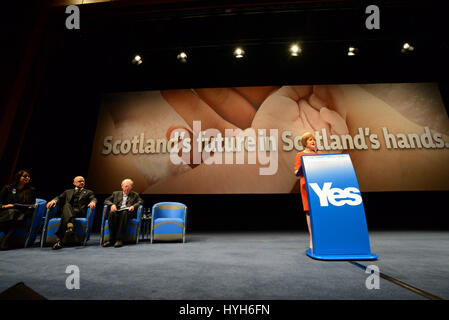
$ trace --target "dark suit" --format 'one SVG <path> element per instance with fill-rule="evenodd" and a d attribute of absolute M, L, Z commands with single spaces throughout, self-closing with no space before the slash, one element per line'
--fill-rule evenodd
<path fill-rule="evenodd" d="M 93 191 L 83 188 L 77 196 L 75 192 L 75 188 L 71 189 L 65 190 L 62 194 L 52 200 L 56 200 L 58 205 L 62 211 L 61 216 L 61 222 L 56 233 L 56 234 L 60 240 L 63 240 L 68 223 L 73 223 L 75 217 L 79 217 L 85 214 L 88 204 L 91 202 L 97 203 L 97 200 L 94 195 Z"/>
<path fill-rule="evenodd" d="M 35 204 L 36 200 L 36 190 L 32 187 L 25 188 L 21 190 L 16 190 L 13 186 L 7 185 L 0 192 L 0 231 L 4 231 L 5 235 L 1 244 L 1 247 L 6 249 L 8 241 L 12 235 L 25 221 L 32 213 L 34 209 L 20 208 L 15 207 L 6 209 L 1 209 L 2 205 L 13 204 L 19 203 L 20 204 Z"/>
<path fill-rule="evenodd" d="M 134 206 L 134 211 L 130 212 L 127 210 L 116 212 L 110 211 L 108 218 L 109 230 L 110 232 L 111 242 L 122 240 L 126 232 L 128 221 L 129 219 L 134 217 L 139 206 L 143 204 L 143 200 L 140 198 L 139 194 L 133 191 L 130 191 L 126 202 L 126 207 Z M 123 191 L 115 191 L 112 195 L 107 198 L 104 202 L 105 205 L 115 205 L 119 211 L 120 207 L 121 208 L 123 200 Z"/>

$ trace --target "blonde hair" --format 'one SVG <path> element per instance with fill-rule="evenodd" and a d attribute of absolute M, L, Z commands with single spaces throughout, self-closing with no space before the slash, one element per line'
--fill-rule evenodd
<path fill-rule="evenodd" d="M 307 140 L 312 137 L 316 142 L 316 140 L 315 135 L 311 132 L 308 132 L 304 133 L 301 137 L 301 143 L 303 147 L 306 147 Z"/>

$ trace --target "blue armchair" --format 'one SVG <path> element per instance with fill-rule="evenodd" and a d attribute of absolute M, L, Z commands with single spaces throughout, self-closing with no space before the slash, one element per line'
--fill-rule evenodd
<path fill-rule="evenodd" d="M 141 204 L 137 209 L 136 218 L 129 219 L 125 237 L 123 240 L 125 242 L 134 242 L 137 244 L 139 241 L 139 236 L 141 227 L 141 223 L 143 211 L 143 207 Z M 109 229 L 108 218 L 110 210 L 111 205 L 104 205 L 103 210 L 101 229 L 100 240 L 100 245 L 103 245 L 103 243 L 110 240 L 110 234 Z"/>
<path fill-rule="evenodd" d="M 11 237 L 10 242 L 12 246 L 20 246 L 27 247 L 34 244 L 42 223 L 42 218 L 45 212 L 45 209 L 47 202 L 43 199 L 36 198 L 35 208 L 32 215 L 26 219 L 23 225 L 17 229 Z M 0 231 L 0 239 L 4 238 L 4 233 Z"/>
<path fill-rule="evenodd" d="M 47 210 L 44 223 L 44 227 L 42 232 L 41 243 L 41 248 L 46 244 L 54 244 L 57 240 L 56 232 L 59 226 L 61 218 L 55 218 L 55 216 L 58 211 L 58 206 L 54 206 L 56 207 L 48 208 Z M 74 225 L 74 230 L 75 234 L 79 239 L 83 239 L 82 242 L 83 246 L 85 246 L 90 237 L 91 232 L 96 208 L 93 209 L 87 208 L 86 212 L 86 216 L 82 218 L 75 218 Z"/>
<path fill-rule="evenodd" d="M 162 202 L 155 204 L 152 208 L 151 231 L 151 244 L 155 240 L 175 240 L 180 239 L 184 244 L 185 240 L 186 223 L 187 213 L 187 208 L 184 204 L 176 202 Z"/>

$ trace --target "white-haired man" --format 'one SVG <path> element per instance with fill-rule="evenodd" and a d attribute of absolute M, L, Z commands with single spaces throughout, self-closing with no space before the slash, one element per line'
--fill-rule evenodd
<path fill-rule="evenodd" d="M 138 207 L 144 203 L 137 192 L 132 191 L 134 184 L 131 179 L 124 179 L 121 184 L 122 191 L 116 191 L 112 193 L 112 195 L 107 198 L 104 203 L 111 206 L 108 220 L 110 236 L 110 240 L 105 242 L 102 246 L 107 247 L 113 245 L 115 247 L 119 247 L 123 246 L 123 239 L 125 235 L 129 219 L 133 218 Z"/>

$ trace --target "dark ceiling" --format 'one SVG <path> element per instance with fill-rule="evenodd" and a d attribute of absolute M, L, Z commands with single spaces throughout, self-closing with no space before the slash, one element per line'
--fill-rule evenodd
<path fill-rule="evenodd" d="M 63 7 L 53 8 L 51 19 L 54 40 L 50 66 L 57 71 L 64 69 L 74 73 L 80 72 L 78 80 L 84 77 L 105 91 L 151 89 L 187 87 L 206 87 L 287 83 L 407 81 L 440 81 L 447 67 L 448 44 L 446 31 L 447 23 L 442 8 L 431 2 L 414 3 L 399 1 L 377 2 L 380 9 L 380 30 L 367 30 L 365 26 L 367 2 L 355 1 L 310 1 L 249 4 L 244 2 L 212 2 L 179 1 L 163 4 L 159 2 L 151 6 L 104 3 L 81 6 L 81 30 L 66 30 L 65 25 L 66 14 Z M 288 44 L 299 40 L 304 52 L 298 57 L 289 57 Z M 238 45 L 244 46 L 246 54 L 245 58 L 236 61 L 231 52 Z M 399 52 L 404 41 L 412 43 L 416 49 L 411 54 L 405 55 Z M 178 62 L 175 57 L 182 50 L 188 54 L 188 62 L 184 64 Z M 351 45 L 359 48 L 359 56 L 347 57 L 347 48 Z M 132 57 L 137 53 L 141 55 L 144 63 L 138 66 L 131 64 Z"/>

